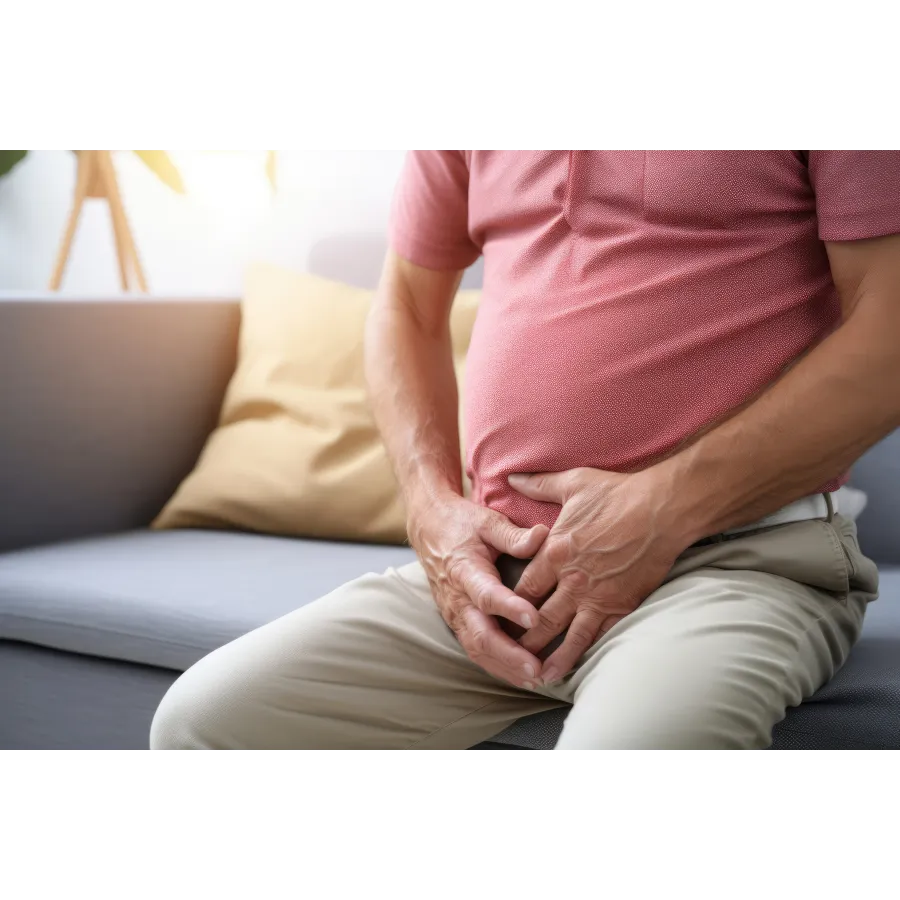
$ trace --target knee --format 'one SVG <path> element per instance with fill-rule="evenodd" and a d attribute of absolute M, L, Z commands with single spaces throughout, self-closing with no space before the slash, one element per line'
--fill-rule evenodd
<path fill-rule="evenodd" d="M 156 711 L 151 724 L 149 742 L 151 750 L 215 749 L 223 747 L 214 731 L 223 724 L 222 709 L 222 692 L 215 683 L 198 677 L 193 668 L 182 674 L 168 690 Z"/>
<path fill-rule="evenodd" d="M 200 707 L 199 698 L 191 700 L 189 691 L 185 690 L 183 683 L 186 677 L 183 673 L 165 694 L 153 717 L 150 730 L 149 743 L 151 750 L 196 749 L 194 724 Z"/>

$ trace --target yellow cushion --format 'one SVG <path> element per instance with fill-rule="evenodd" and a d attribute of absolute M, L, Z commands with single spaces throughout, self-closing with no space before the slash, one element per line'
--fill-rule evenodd
<path fill-rule="evenodd" d="M 193 472 L 187 477 L 153 523 L 153 528 L 233 528 L 285 535 L 397 543 L 406 539 L 405 518 L 397 485 L 367 402 L 363 365 L 363 327 L 374 292 L 268 266 L 254 266 L 249 275 L 243 303 L 238 365 L 227 390 L 218 426 L 208 440 Z M 455 301 L 450 324 L 459 379 L 477 309 L 478 291 L 463 291 Z"/>

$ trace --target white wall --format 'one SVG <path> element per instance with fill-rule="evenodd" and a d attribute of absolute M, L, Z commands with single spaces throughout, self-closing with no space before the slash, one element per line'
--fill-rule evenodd
<path fill-rule="evenodd" d="M 164 186 L 128 151 L 115 156 L 126 207 L 151 290 L 155 293 L 239 294 L 245 264 L 258 258 L 368 286 L 375 285 L 385 247 L 385 229 L 393 186 L 405 152 L 399 151 L 282 151 L 279 157 L 279 191 L 273 198 L 263 174 L 263 155 L 173 153 L 188 186 L 187 196 L 177 195 Z M 71 201 L 75 171 L 75 157 L 68 151 L 31 151 L 29 157 L 0 182 L 0 290 L 45 290 Z M 110 227 L 104 205 L 94 200 L 85 208 L 63 284 L 63 291 L 82 294 L 118 293 L 119 288 Z"/>

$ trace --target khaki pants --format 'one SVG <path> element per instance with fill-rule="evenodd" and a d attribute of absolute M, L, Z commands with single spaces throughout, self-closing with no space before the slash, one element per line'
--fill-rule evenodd
<path fill-rule="evenodd" d="M 213 652 L 180 677 L 162 701 L 151 730 L 152 748 L 346 748 L 463 749 L 490 738 L 520 717 L 572 703 L 557 749 L 626 748 L 766 748 L 773 728 L 787 710 L 815 692 L 842 665 L 859 634 L 867 602 L 877 593 L 876 566 L 859 552 L 853 523 L 836 515 L 833 522 L 813 520 L 751 532 L 685 551 L 664 584 L 590 649 L 574 673 L 554 687 L 528 691 L 499 682 L 470 662 L 436 609 L 420 564 L 359 578 L 328 595 Z"/>

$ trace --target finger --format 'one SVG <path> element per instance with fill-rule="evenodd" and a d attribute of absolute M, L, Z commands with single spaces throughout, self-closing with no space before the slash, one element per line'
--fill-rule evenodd
<path fill-rule="evenodd" d="M 574 598 L 563 584 L 557 589 L 540 608 L 537 614 L 537 625 L 520 638 L 520 644 L 532 653 L 537 654 L 547 646 L 552 640 L 561 634 L 572 624 L 576 611 L 576 604 Z"/>
<path fill-rule="evenodd" d="M 527 558 L 535 555 L 546 538 L 550 530 L 544 525 L 536 525 L 529 529 L 519 528 L 499 513 L 490 512 L 484 519 L 478 529 L 479 536 L 494 549 L 518 558 Z"/>
<path fill-rule="evenodd" d="M 600 629 L 600 634 L 603 635 L 610 631 L 612 628 L 626 617 L 625 615 L 610 615 L 603 622 Z"/>
<path fill-rule="evenodd" d="M 562 504 L 567 499 L 572 480 L 570 471 L 553 473 L 523 474 L 515 473 L 508 476 L 508 483 L 518 492 L 531 499 Z"/>
<path fill-rule="evenodd" d="M 533 627 L 538 620 L 534 605 L 502 584 L 497 570 L 486 560 L 472 559 L 460 568 L 457 585 L 478 609 L 489 615 L 501 616 L 517 623 L 527 629 Z"/>
<path fill-rule="evenodd" d="M 516 594 L 530 601 L 535 605 L 546 599 L 557 585 L 558 577 L 554 567 L 550 561 L 547 553 L 539 551 L 533 560 L 527 565 L 514 588 Z"/>
<path fill-rule="evenodd" d="M 514 684 L 532 688 L 537 685 L 541 672 L 541 662 L 501 630 L 496 620 L 474 607 L 468 607 L 463 615 L 459 638 L 462 645 L 472 660 L 495 675 Z"/>
<path fill-rule="evenodd" d="M 562 644 L 546 661 L 543 668 L 542 680 L 544 684 L 550 684 L 560 679 L 569 672 L 593 644 L 599 635 L 602 618 L 592 611 L 583 611 L 576 614 L 571 623 Z"/>

